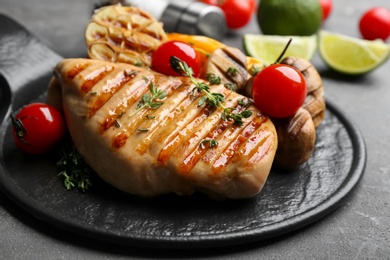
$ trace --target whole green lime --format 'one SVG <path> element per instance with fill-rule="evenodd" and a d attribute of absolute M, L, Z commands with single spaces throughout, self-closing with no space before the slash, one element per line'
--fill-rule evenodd
<path fill-rule="evenodd" d="M 321 25 L 322 15 L 322 10 L 318 0 L 260 0 L 257 15 L 258 23 L 263 34 L 274 35 L 287 35 L 308 36 L 317 32 Z"/>

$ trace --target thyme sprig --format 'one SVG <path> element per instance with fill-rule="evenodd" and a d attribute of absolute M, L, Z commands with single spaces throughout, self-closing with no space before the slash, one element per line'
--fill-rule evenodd
<path fill-rule="evenodd" d="M 149 88 L 151 95 L 145 94 L 142 97 L 142 98 L 137 105 L 137 109 L 135 110 L 129 115 L 130 117 L 134 115 L 143 109 L 149 107 L 152 109 L 156 109 L 160 107 L 163 103 L 162 101 L 158 101 L 167 97 L 167 93 L 165 90 L 161 90 L 154 86 L 153 82 L 151 82 Z"/>
<path fill-rule="evenodd" d="M 209 147 L 211 148 L 216 146 L 218 145 L 218 141 L 214 139 L 205 139 L 201 141 L 200 145 L 201 149 L 205 149 L 205 144 L 208 143 L 209 143 Z"/>
<path fill-rule="evenodd" d="M 75 188 L 83 192 L 84 192 L 90 188 L 92 184 L 91 181 L 91 175 L 94 171 L 90 167 L 84 160 L 82 156 L 77 151 L 72 142 L 71 147 L 63 146 L 62 149 L 62 155 L 61 159 L 57 163 L 57 165 L 59 172 L 58 176 L 62 177 L 66 190 L 71 190 Z"/>
<path fill-rule="evenodd" d="M 246 110 L 240 113 L 231 113 L 236 108 L 229 108 L 224 106 L 223 104 L 225 101 L 223 94 L 219 93 L 214 93 L 210 92 L 210 87 L 207 83 L 196 80 L 193 76 L 193 72 L 192 68 L 188 66 L 185 62 L 175 56 L 171 56 L 170 60 L 170 64 L 173 70 L 182 75 L 189 77 L 191 81 L 195 86 L 192 92 L 196 92 L 201 93 L 202 91 L 205 95 L 199 99 L 198 105 L 201 106 L 206 103 L 212 107 L 221 107 L 223 110 L 221 117 L 222 121 L 234 121 L 234 123 L 240 126 L 244 123 L 241 119 L 250 117 L 252 115 L 252 111 Z"/>

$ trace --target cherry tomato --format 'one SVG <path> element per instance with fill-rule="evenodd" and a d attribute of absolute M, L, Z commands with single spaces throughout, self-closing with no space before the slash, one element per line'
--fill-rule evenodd
<path fill-rule="evenodd" d="M 256 0 L 202 0 L 204 3 L 217 6 L 221 8 L 225 15 L 228 27 L 232 29 L 237 29 L 243 27 L 248 24 L 256 8 Z"/>
<path fill-rule="evenodd" d="M 333 4 L 332 5 L 332 0 L 319 0 L 320 2 L 321 7 L 322 11 L 322 21 L 325 21 L 327 19 L 330 14 L 331 13 Z"/>
<path fill-rule="evenodd" d="M 178 76 L 179 74 L 171 68 L 170 61 L 171 56 L 175 56 L 183 61 L 187 63 L 188 66 L 192 68 L 194 77 L 198 77 L 200 72 L 201 67 L 201 63 L 199 55 L 193 47 L 185 42 L 173 40 L 164 43 L 157 48 L 154 52 L 152 56 L 152 67 L 154 70 L 167 75 Z"/>
<path fill-rule="evenodd" d="M 54 108 L 44 103 L 32 103 L 22 108 L 16 117 L 12 117 L 13 131 L 13 138 L 16 145 L 23 152 L 30 154 L 42 154 L 54 148 L 63 138 L 66 132 L 66 124 L 60 112 Z"/>
<path fill-rule="evenodd" d="M 283 118 L 291 116 L 297 112 L 304 102 L 307 94 L 307 89 L 305 80 L 301 72 L 290 66 L 282 64 L 273 64 L 260 71 L 254 78 L 252 88 L 252 98 L 253 96 L 255 106 L 268 115 L 275 118 Z"/>
<path fill-rule="evenodd" d="M 385 42 L 390 35 L 390 12 L 388 9 L 381 7 L 375 7 L 370 9 L 363 14 L 360 20 L 359 25 L 360 32 L 364 39 L 370 40 L 381 39 Z"/>

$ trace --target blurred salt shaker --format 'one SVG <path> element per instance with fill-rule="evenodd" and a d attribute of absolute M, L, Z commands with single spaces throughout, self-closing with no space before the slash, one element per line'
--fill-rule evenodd
<path fill-rule="evenodd" d="M 165 32 L 176 32 L 185 34 L 204 35 L 221 41 L 227 32 L 227 27 L 224 14 L 219 7 L 208 5 L 202 2 L 185 0 L 125 0 L 120 2 L 125 5 L 130 5 L 135 6 L 148 12 L 163 23 Z"/>

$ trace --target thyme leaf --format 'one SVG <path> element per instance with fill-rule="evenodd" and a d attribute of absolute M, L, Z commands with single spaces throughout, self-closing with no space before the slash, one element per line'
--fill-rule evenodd
<path fill-rule="evenodd" d="M 154 86 L 153 82 L 151 82 L 150 85 L 149 89 L 151 94 L 150 95 L 146 94 L 143 95 L 141 99 L 137 105 L 137 109 L 135 110 L 129 115 L 130 117 L 134 115 L 143 109 L 148 107 L 152 109 L 156 109 L 160 107 L 163 103 L 162 101 L 158 101 L 167 97 L 167 93 L 165 90 L 161 90 Z"/>
<path fill-rule="evenodd" d="M 224 86 L 228 89 L 234 92 L 237 92 L 237 86 L 236 84 L 232 82 L 227 82 L 229 83 L 225 83 Z"/>
<path fill-rule="evenodd" d="M 248 106 L 252 104 L 249 100 L 244 98 L 245 99 L 239 100 L 238 99 L 238 104 L 242 106 Z"/>
<path fill-rule="evenodd" d="M 206 74 L 206 78 L 210 83 L 210 84 L 214 85 L 215 84 L 221 84 L 221 78 L 217 75 L 213 73 L 208 73 Z"/>
<path fill-rule="evenodd" d="M 64 187 L 68 190 L 71 190 L 75 188 L 83 192 L 89 189 L 92 185 L 91 180 L 91 176 L 94 171 L 90 167 L 84 160 L 82 156 L 78 152 L 72 142 L 70 147 L 64 144 L 62 148 L 62 156 L 57 163 L 57 167 L 59 171 L 58 177 L 59 176 L 63 178 Z"/>
<path fill-rule="evenodd" d="M 153 119 L 157 116 L 148 115 L 144 116 L 148 119 Z"/>
<path fill-rule="evenodd" d="M 232 76 L 236 76 L 239 72 L 237 68 L 232 66 L 229 66 L 229 67 L 226 72 L 228 74 Z"/>
<path fill-rule="evenodd" d="M 216 146 L 218 145 L 218 141 L 214 139 L 205 139 L 201 141 L 200 146 L 203 149 L 205 149 L 205 144 L 208 143 L 209 143 L 209 147 L 211 148 Z"/>
<path fill-rule="evenodd" d="M 228 108 L 223 105 L 225 101 L 223 94 L 219 93 L 211 93 L 209 85 L 207 83 L 196 80 L 193 76 L 193 71 L 184 61 L 174 56 L 170 56 L 170 62 L 171 68 L 181 75 L 189 77 L 191 81 L 195 86 L 192 92 L 204 93 L 205 95 L 201 97 L 198 103 L 198 107 L 206 103 L 212 107 L 220 107 L 224 110 L 220 118 L 224 121 L 234 121 L 234 123 L 240 126 L 244 123 L 241 119 L 250 117 L 252 115 L 252 111 L 246 110 L 240 113 L 231 113 L 236 108 Z"/>

